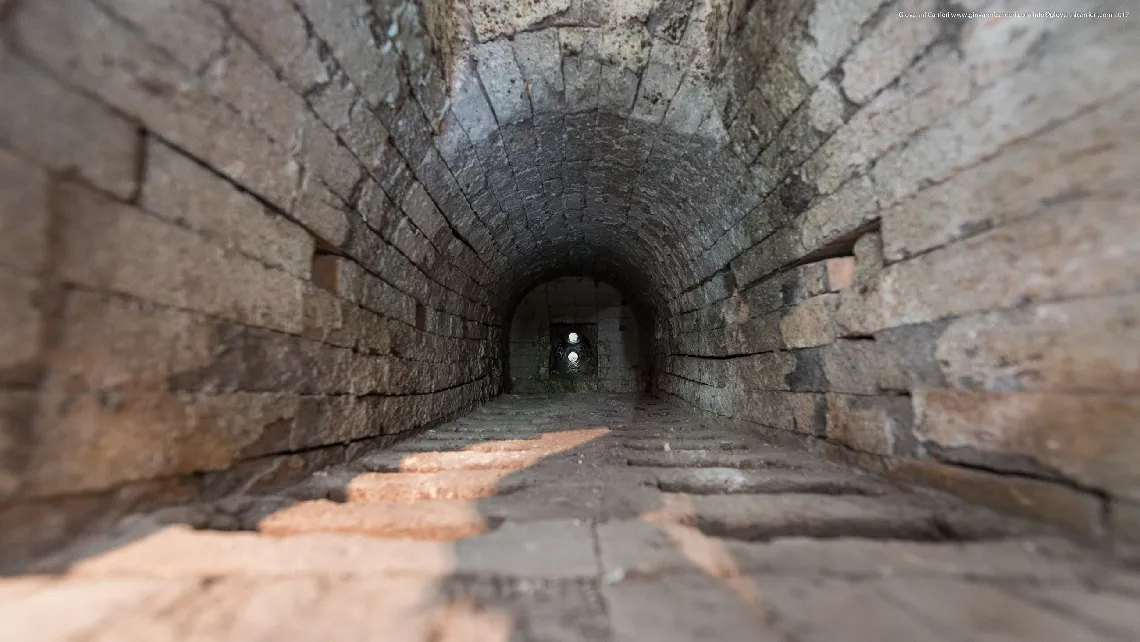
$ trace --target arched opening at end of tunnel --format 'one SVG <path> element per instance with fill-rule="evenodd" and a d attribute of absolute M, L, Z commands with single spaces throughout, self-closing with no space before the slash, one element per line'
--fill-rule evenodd
<path fill-rule="evenodd" d="M 543 282 L 526 292 L 510 312 L 504 334 L 503 392 L 513 394 L 576 392 L 641 393 L 650 389 L 652 366 L 652 328 L 648 314 L 631 300 L 618 288 L 604 280 L 588 276 L 563 276 Z"/>

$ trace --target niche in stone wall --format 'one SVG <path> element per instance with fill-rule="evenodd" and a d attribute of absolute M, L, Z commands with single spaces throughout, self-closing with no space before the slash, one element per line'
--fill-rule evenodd
<path fill-rule="evenodd" d="M 639 323 L 632 308 L 617 289 L 603 282 L 585 277 L 563 277 L 540 285 L 528 293 L 519 304 L 512 318 L 509 337 L 509 390 L 514 393 L 603 391 L 608 392 L 633 392 L 645 389 L 647 381 L 645 370 L 648 359 L 641 342 Z"/>

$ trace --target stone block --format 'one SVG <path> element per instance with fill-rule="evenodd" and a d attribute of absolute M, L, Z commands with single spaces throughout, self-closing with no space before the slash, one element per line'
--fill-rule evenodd
<path fill-rule="evenodd" d="M 883 212 L 882 219 L 885 259 L 894 262 L 1015 220 L 1044 212 L 1050 208 L 1125 185 L 1139 168 L 1137 159 L 1126 151 L 1140 139 L 1140 115 L 1137 94 L 1133 92 L 1087 112 L 1049 131 L 1009 146 L 991 159 L 961 172 L 945 182 L 927 188 Z"/>
<path fill-rule="evenodd" d="M 58 342 L 45 385 L 66 387 L 73 391 L 155 391 L 167 389 L 171 377 L 204 368 L 221 355 L 215 354 L 215 333 L 220 323 L 205 316 L 126 297 L 71 289 L 65 296 L 61 304 Z"/>
<path fill-rule="evenodd" d="M 1140 494 L 1140 478 L 1134 464 L 1140 448 L 1140 432 L 1135 421 L 1140 403 L 1134 396 L 1054 393 L 933 391 L 922 395 L 917 402 L 918 415 L 916 434 L 930 450 L 945 460 L 998 470 L 1073 480 L 1081 484 L 1135 500 Z"/>
<path fill-rule="evenodd" d="M 861 173 L 878 158 L 922 129 L 930 126 L 950 110 L 969 99 L 971 86 L 969 77 L 957 51 L 949 45 L 935 45 L 895 84 L 882 91 L 849 119 L 819 150 L 807 165 L 807 174 L 822 193 L 832 193 L 852 177 Z"/>
<path fill-rule="evenodd" d="M 834 293 L 827 293 L 806 300 L 788 310 L 780 321 L 780 331 L 784 346 L 791 348 L 803 348 L 829 344 L 836 337 L 834 318 L 839 296 Z"/>
<path fill-rule="evenodd" d="M 333 247 L 342 247 L 349 239 L 350 224 L 343 203 L 322 183 L 313 176 L 305 181 L 298 199 L 291 212 L 294 218 L 319 240 Z"/>
<path fill-rule="evenodd" d="M 673 131 L 684 134 L 696 134 L 706 120 L 719 122 L 719 118 L 715 114 L 716 109 L 711 92 L 703 80 L 693 74 L 684 79 L 662 122 L 664 126 Z M 721 125 L 721 136 L 713 139 L 721 142 L 727 134 Z"/>
<path fill-rule="evenodd" d="M 849 238 L 860 229 L 876 221 L 879 215 L 873 186 L 867 177 L 859 177 L 847 183 L 837 192 L 822 200 L 807 211 L 797 223 L 800 229 L 802 245 L 808 252 L 824 248 L 833 243 Z"/>
<path fill-rule="evenodd" d="M 855 282 L 856 273 L 858 269 L 856 257 L 837 257 L 824 261 L 827 278 L 827 287 L 830 292 L 837 292 L 851 285 Z"/>
<path fill-rule="evenodd" d="M 671 44 L 662 40 L 654 40 L 650 51 L 647 65 L 643 73 L 636 100 L 631 113 L 632 118 L 655 124 L 661 122 L 688 69 L 693 53 L 688 48 Z"/>
<path fill-rule="evenodd" d="M 842 100 L 833 84 L 829 82 L 822 85 L 805 104 L 795 111 L 772 142 L 760 155 L 756 162 L 762 172 L 763 180 L 773 184 L 785 179 L 789 173 L 810 158 L 831 134 L 841 124 Z"/>
<path fill-rule="evenodd" d="M 817 389 L 809 382 L 805 382 L 800 357 L 804 353 L 797 351 L 775 351 L 742 357 L 725 362 L 714 360 L 701 361 L 703 371 L 727 370 L 726 383 L 732 387 L 742 390 L 774 390 Z M 713 381 L 701 381 L 712 385 Z M 688 378 L 700 380 L 695 377 Z"/>
<path fill-rule="evenodd" d="M 215 396 L 183 396 L 160 392 L 137 392 L 72 394 L 63 389 L 53 389 L 42 394 L 34 430 L 37 438 L 29 457 L 24 490 L 31 498 L 111 488 L 124 482 L 229 468 L 244 449 L 272 435 L 284 419 L 295 414 L 297 399 L 280 395 L 239 394 Z"/>
<path fill-rule="evenodd" d="M 32 430 L 36 405 L 36 394 L 30 391 L 10 390 L 0 390 L 0 499 L 6 499 L 14 494 L 21 486 L 23 473 L 34 437 Z"/>
<path fill-rule="evenodd" d="M 137 189 L 137 170 L 140 135 L 136 126 L 104 105 L 71 90 L 6 50 L 0 53 L 0 84 L 12 88 L 0 105 L 0 141 L 44 167 L 57 172 L 73 171 L 94 185 L 120 198 L 130 198 Z M 15 159 L 5 153 L 5 176 L 13 176 Z"/>
<path fill-rule="evenodd" d="M 363 173 L 363 169 L 358 161 L 340 142 L 332 131 L 322 122 L 311 114 L 306 114 L 302 128 L 300 159 L 310 174 L 305 181 L 310 183 L 314 182 L 318 176 L 327 188 L 345 202 L 351 202 L 355 188 Z"/>
<path fill-rule="evenodd" d="M 854 280 L 861 283 L 869 282 L 883 267 L 884 263 L 882 237 L 878 232 L 870 232 L 859 237 L 854 246 L 853 250 L 855 254 L 855 266 Z"/>
<path fill-rule="evenodd" d="M 1031 16 L 1007 16 L 995 23 L 967 21 L 961 26 L 958 34 L 958 46 L 968 67 L 967 72 L 975 87 L 984 88 L 1015 71 L 1027 61 L 1041 55 L 1041 51 L 1056 34 L 1075 27 L 1053 20 L 1041 20 Z M 999 0 L 985 5 L 985 11 L 1004 12 L 1017 12 L 1023 7 L 1014 0 Z M 1056 11 L 1082 11 L 1086 7 L 1075 0 L 1061 0 L 1051 8 Z M 969 6 L 969 10 L 982 10 Z"/>
<path fill-rule="evenodd" d="M 537 114 L 557 112 L 562 108 L 564 87 L 562 63 L 557 30 L 547 29 L 539 31 L 520 33 L 514 38 L 514 49 L 516 58 L 527 84 L 527 90 L 533 110 Z"/>
<path fill-rule="evenodd" d="M 562 66 L 564 77 L 566 112 L 578 113 L 597 109 L 601 68 L 597 46 L 600 35 L 596 29 L 580 28 L 559 28 L 559 43 L 562 56 Z"/>
<path fill-rule="evenodd" d="M 526 31 L 530 27 L 567 11 L 571 8 L 571 0 L 538 0 L 523 7 L 508 6 L 494 0 L 471 0 L 470 7 L 472 24 L 480 41 L 486 41 Z"/>
<path fill-rule="evenodd" d="M 1006 145 L 1064 121 L 1087 109 L 1130 89 L 1140 76 L 1140 71 L 1123 63 L 1115 53 L 1133 38 L 1125 21 L 1104 20 L 1070 23 L 1071 27 L 1055 33 L 1022 70 L 1002 79 L 953 114 L 919 135 L 904 148 L 885 157 L 877 163 L 873 174 L 880 191 L 881 205 L 892 205 L 915 193 L 924 183 L 942 181 L 959 171 L 989 157 Z M 1098 69 L 1096 74 L 1087 73 L 1087 69 Z"/>
<path fill-rule="evenodd" d="M 883 379 L 892 379 L 891 371 L 902 369 L 891 360 L 877 342 L 864 340 L 852 341 L 839 339 L 814 353 L 806 351 L 800 354 L 815 354 L 822 385 L 816 389 L 828 392 L 874 395 L 883 392 Z"/>
<path fill-rule="evenodd" d="M 400 96 L 403 79 L 400 70 L 399 54 L 391 46 L 384 48 L 375 39 L 365 20 L 361 19 L 356 7 L 350 4 L 331 4 L 322 0 L 301 0 L 297 5 L 303 12 L 310 25 L 331 49 L 333 55 L 372 106 L 394 106 Z"/>
<path fill-rule="evenodd" d="M 827 438 L 859 451 L 883 455 L 915 455 L 917 446 L 912 431 L 914 417 L 910 396 L 888 396 L 870 397 L 858 395 L 827 394 Z"/>
<path fill-rule="evenodd" d="M 46 328 L 41 307 L 42 287 L 40 278 L 0 268 L 0 297 L 5 303 L 0 308 L 0 382 L 34 382 L 40 363 L 40 357 L 44 342 Z"/>
<path fill-rule="evenodd" d="M 106 6 L 146 34 L 149 41 L 167 52 L 189 69 L 201 70 L 221 52 L 225 43 L 228 29 L 220 10 L 211 4 L 197 1 L 183 2 L 164 0 L 157 2 L 137 2 L 130 0 L 111 0 Z"/>
<path fill-rule="evenodd" d="M 810 82 L 795 67 L 791 62 L 788 55 L 788 46 L 795 46 L 785 41 L 781 49 L 767 62 L 760 76 L 765 80 L 757 84 L 757 87 L 779 121 L 786 124 L 788 120 L 810 94 L 812 88 L 819 79 L 815 79 Z"/>
<path fill-rule="evenodd" d="M 49 217 L 47 200 L 48 186 L 48 176 L 45 171 L 0 148 L 0 264 L 19 271 L 32 273 L 41 271 L 47 262 Z"/>
<path fill-rule="evenodd" d="M 479 75 L 495 113 L 496 119 L 501 127 L 531 119 L 531 105 L 526 92 L 526 82 L 517 62 L 510 42 L 506 40 L 499 40 L 476 46 L 471 52 L 476 62 Z"/>
<path fill-rule="evenodd" d="M 926 460 L 896 458 L 889 460 L 886 475 L 899 481 L 929 486 L 1008 514 L 1056 525 L 1069 534 L 1091 542 L 1099 540 L 1104 534 L 1102 501 L 1094 495 L 1064 485 L 1026 477 L 1003 475 Z"/>
<path fill-rule="evenodd" d="M 226 5 L 231 23 L 266 56 L 298 92 L 303 94 L 314 87 L 330 80 L 328 71 L 321 58 L 317 39 L 309 35 L 305 19 L 292 4 L 285 5 L 272 0 L 227 0 Z"/>
<path fill-rule="evenodd" d="M 1128 559 L 1140 558 L 1140 504 L 1124 500 L 1110 501 L 1108 511 L 1108 527 L 1112 542 L 1113 551 L 1117 554 Z"/>
<path fill-rule="evenodd" d="M 415 326 L 415 301 L 392 286 L 364 270 L 359 264 L 339 256 L 329 255 L 319 255 L 314 262 L 314 281 L 321 287 L 328 290 L 349 301 L 355 302 L 368 309 L 392 319 Z"/>
<path fill-rule="evenodd" d="M 404 213 L 411 219 L 427 238 L 433 238 L 448 225 L 447 221 L 439 211 L 421 183 L 416 182 L 400 207 Z"/>
<path fill-rule="evenodd" d="M 842 86 L 847 97 L 857 104 L 861 104 L 897 77 L 942 31 L 939 18 L 930 17 L 905 18 L 889 12 L 882 17 L 873 30 L 851 49 L 843 63 L 844 78 Z M 911 13 L 933 12 L 937 10 L 935 0 L 908 0 L 897 4 L 899 11 Z"/>
<path fill-rule="evenodd" d="M 818 409 L 816 401 L 823 398 L 819 395 L 808 393 L 798 393 L 777 391 L 749 390 L 733 396 L 730 403 L 734 411 L 730 414 L 735 418 L 759 423 L 777 429 L 811 435 L 819 434 L 822 427 L 822 414 Z"/>
<path fill-rule="evenodd" d="M 842 333 L 869 334 L 888 327 L 927 322 L 943 318 L 1026 303 L 1134 291 L 1137 287 L 1135 261 L 1140 255 L 1140 235 L 1135 234 L 1136 204 L 1122 192 L 1069 203 L 1027 220 L 1016 222 L 881 270 L 875 280 L 841 292 L 837 320 Z"/>
<path fill-rule="evenodd" d="M 621 66 L 602 63 L 599 70 L 598 109 L 604 111 L 624 117 L 630 113 L 635 101 L 640 77 L 635 72 Z"/>
<path fill-rule="evenodd" d="M 807 46 L 800 50 L 797 56 L 798 69 L 805 79 L 813 83 L 824 77 L 842 57 L 849 47 L 860 38 L 862 24 L 872 17 L 884 0 L 858 0 L 854 3 L 843 0 L 825 0 L 815 4 L 808 22 L 808 33 L 814 41 L 814 46 Z"/>
<path fill-rule="evenodd" d="M 59 269 L 63 279 L 89 287 L 117 292 L 170 305 L 203 311 L 240 322 L 296 333 L 302 328 L 302 282 L 294 277 L 227 250 L 190 231 L 150 216 L 136 209 L 110 201 L 81 187 L 68 185 L 61 188 L 61 249 Z"/>
<path fill-rule="evenodd" d="M 140 200 L 141 207 L 169 221 L 184 225 L 220 245 L 234 248 L 265 263 L 281 268 L 303 279 L 309 279 L 314 242 L 313 237 L 302 228 L 279 214 L 271 212 L 254 198 L 236 188 L 227 180 L 154 138 L 147 141 L 147 167 Z"/>
<path fill-rule="evenodd" d="M 775 137 L 779 131 L 782 122 L 772 110 L 757 89 L 753 89 L 745 98 L 745 102 L 729 129 L 728 133 L 738 153 L 748 160 L 754 160 Z"/>
<path fill-rule="evenodd" d="M 227 40 L 225 57 L 207 67 L 202 79 L 204 89 L 234 108 L 250 123 L 262 130 L 265 135 L 286 149 L 294 149 L 301 137 L 302 128 L 310 115 L 308 107 L 300 95 L 278 78 L 275 72 L 245 39 L 234 37 Z"/>
<path fill-rule="evenodd" d="M 158 56 L 141 35 L 84 0 L 51 0 L 21 8 L 12 16 L 15 33 L 29 55 L 73 85 L 87 91 L 149 129 L 286 211 L 293 199 L 300 169 L 285 146 L 279 145 L 221 101 L 207 94 L 194 74 L 166 56 Z M 90 141 L 87 131 L 84 127 L 84 139 Z M 129 143 L 134 151 L 138 142 Z"/>
<path fill-rule="evenodd" d="M 1140 374 L 1140 299 L 1135 294 L 1117 297 L 1079 300 L 989 312 L 962 318 L 951 323 L 937 344 L 938 359 L 947 380 L 958 389 L 996 392 L 1019 391 L 1098 391 L 1120 393 L 1140 393 L 1137 379 Z"/>

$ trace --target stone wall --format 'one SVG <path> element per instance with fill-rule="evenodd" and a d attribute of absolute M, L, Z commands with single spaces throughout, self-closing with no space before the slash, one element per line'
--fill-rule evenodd
<path fill-rule="evenodd" d="M 137 507 L 188 500 L 284 481 L 470 409 L 498 391 L 497 326 L 489 301 L 488 258 L 472 245 L 470 231 L 446 202 L 449 175 L 430 145 L 431 130 L 424 112 L 438 107 L 447 88 L 415 4 L 374 3 L 367 20 L 349 3 L 218 0 L 4 2 L 0 68 L 0 240 L 0 521 L 7 555 Z"/>
<path fill-rule="evenodd" d="M 1135 538 L 1140 520 L 1140 299 L 1140 193 L 1135 184 L 1140 146 L 1140 73 L 1127 54 L 1138 33 L 1136 19 L 985 19 L 903 18 L 899 12 L 1026 10 L 1025 2 L 978 1 L 956 3 L 817 0 L 758 4 L 742 15 L 726 71 L 724 112 L 732 148 L 760 177 L 764 200 L 731 230 L 746 239 L 740 253 L 713 275 L 675 299 L 658 329 L 658 388 L 711 412 L 798 436 L 822 450 L 967 494 L 1015 512 L 1056 521 L 1090 540 Z M 1089 9 L 1079 3 L 1051 3 L 1047 10 Z M 1102 11 L 1127 11 L 1126 3 L 1109 4 Z"/>
<path fill-rule="evenodd" d="M 882 468 L 1061 523 L 1092 540 L 1140 533 L 1137 321 L 1140 251 L 1136 186 L 1140 68 L 1133 64 L 1136 19 L 902 17 L 900 12 L 1031 9 L 1013 0 L 533 0 L 424 0 L 1 0 L 0 10 L 0 398 L 0 517 L 10 551 L 129 509 L 272 483 L 464 411 L 502 390 L 512 314 L 526 291 L 569 273 L 613 284 L 651 327 L 653 387 L 702 408 Z M 1097 11 L 1129 11 L 1129 2 L 1114 0 Z M 1088 10 L 1076 0 L 1038 8 Z"/>
<path fill-rule="evenodd" d="M 552 392 L 561 390 L 619 392 L 636 392 L 645 390 L 648 380 L 644 362 L 648 359 L 648 349 L 640 342 L 638 321 L 632 307 L 625 302 L 620 292 L 608 284 L 585 277 L 564 277 L 540 285 L 525 295 L 513 316 L 508 335 L 510 339 L 508 380 L 511 393 Z M 551 324 L 586 324 L 596 331 L 592 346 L 596 359 L 596 370 L 590 377 L 570 382 L 551 376 L 549 365 L 552 349 L 557 345 L 551 334 Z"/>

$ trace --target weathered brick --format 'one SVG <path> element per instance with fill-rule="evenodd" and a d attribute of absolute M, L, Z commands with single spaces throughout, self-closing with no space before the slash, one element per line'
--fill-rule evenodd
<path fill-rule="evenodd" d="M 169 379 L 178 374 L 207 366 L 213 359 L 213 335 L 217 322 L 207 317 L 160 305 L 121 296 L 77 290 L 67 292 L 61 305 L 58 338 L 47 379 L 48 385 L 68 386 L 75 392 L 165 390 Z"/>
<path fill-rule="evenodd" d="M 117 14 L 125 18 L 147 35 L 148 41 L 168 52 L 189 69 L 197 71 L 201 70 L 221 52 L 225 44 L 227 30 L 223 16 L 217 7 L 200 0 L 160 0 L 155 2 L 134 0 L 109 0 L 105 5 Z"/>
<path fill-rule="evenodd" d="M 655 40 L 651 47 L 648 61 L 630 117 L 652 123 L 659 123 L 663 119 L 671 101 L 689 67 L 692 55 L 690 49 L 659 40 Z"/>
<path fill-rule="evenodd" d="M 0 50 L 0 84 L 12 88 L 0 104 L 0 142 L 56 172 L 74 172 L 92 184 L 122 198 L 130 197 L 137 188 L 137 159 L 139 134 L 135 126 L 103 105 L 65 87 L 6 50 Z M 7 157 L 6 165 L 16 161 Z M 5 175 L 14 170 L 6 168 Z"/>
<path fill-rule="evenodd" d="M 514 40 L 515 55 L 526 81 L 531 104 L 536 114 L 560 110 L 562 104 L 564 87 L 561 56 L 557 30 L 549 29 L 535 32 L 519 33 Z"/>
<path fill-rule="evenodd" d="M 1098 391 L 1122 393 L 1140 393 L 1140 297 L 1133 294 L 1105 299 L 1086 299 L 983 313 L 959 319 L 949 325 L 937 344 L 937 353 L 947 380 L 958 389 L 982 391 Z"/>
<path fill-rule="evenodd" d="M 499 126 L 505 126 L 523 121 L 531 118 L 531 106 L 526 93 L 526 84 L 509 41 L 499 40 L 480 45 L 473 50 L 473 55 L 477 63 L 478 72 L 494 110 Z"/>
<path fill-rule="evenodd" d="M 30 55 L 73 84 L 100 97 L 111 106 L 140 121 L 143 125 L 285 210 L 293 199 L 299 169 L 286 149 L 243 120 L 234 110 L 206 93 L 193 73 L 156 51 L 127 26 L 113 19 L 86 0 L 50 0 L 21 7 L 11 18 L 20 42 Z M 130 142 L 131 150 L 138 148 L 136 142 Z"/>
<path fill-rule="evenodd" d="M 32 440 L 31 428 L 33 424 L 36 404 L 36 394 L 29 391 L 17 391 L 0 389 L 0 500 L 6 499 L 18 490 Z"/>
<path fill-rule="evenodd" d="M 878 90 L 889 83 L 910 64 L 913 59 L 941 33 L 940 19 L 931 17 L 904 18 L 892 11 L 883 16 L 879 24 L 861 41 L 855 45 L 845 59 L 843 65 L 844 79 L 842 85 L 845 95 L 856 103 L 862 103 Z M 932 0 L 903 0 L 890 8 L 909 13 L 919 13 L 936 11 L 936 2 Z"/>
<path fill-rule="evenodd" d="M 1140 137 L 1140 110 L 1137 106 L 1137 92 L 1133 92 L 1086 113 L 1054 129 L 1009 147 L 990 160 L 962 172 L 947 181 L 928 188 L 884 211 L 882 216 L 884 251 L 887 260 L 897 261 L 1007 222 L 1039 213 L 1051 207 L 1125 185 L 1140 169 L 1137 157 L 1127 151 Z"/>
<path fill-rule="evenodd" d="M 160 220 L 128 206 L 115 203 L 77 186 L 65 186 L 60 189 L 63 203 L 60 274 L 65 280 L 86 286 L 118 292 L 170 305 L 200 310 L 242 322 L 290 332 L 300 332 L 302 325 L 302 290 L 300 281 L 287 273 L 267 267 L 210 242 L 193 232 Z"/>
<path fill-rule="evenodd" d="M 288 396 L 239 394 L 216 396 L 184 396 L 154 391 L 77 395 L 55 388 L 43 392 L 35 425 L 36 441 L 29 458 L 23 493 L 33 497 L 105 489 L 129 481 L 226 468 L 237 460 L 241 451 L 276 430 L 282 420 L 296 412 L 297 398 Z"/>
<path fill-rule="evenodd" d="M 279 69 L 296 90 L 303 93 L 315 86 L 329 80 L 328 70 L 321 59 L 316 39 L 309 36 L 303 16 L 295 10 L 291 3 L 281 3 L 274 0 L 222 0 L 234 25 L 244 35 Z"/>
<path fill-rule="evenodd" d="M 805 300 L 787 311 L 780 323 L 781 336 L 785 345 L 791 348 L 802 348 L 823 345 L 831 342 L 836 336 L 834 320 L 835 311 L 838 301 L 838 296 L 832 292 Z"/>
<path fill-rule="evenodd" d="M 1140 408 L 1140 400 L 1133 396 L 1061 393 L 932 391 L 918 398 L 916 435 L 944 459 L 998 470 L 1068 478 L 1093 488 L 1111 489 L 1114 493 L 1135 499 L 1140 496 L 1140 478 L 1134 465 L 1136 455 L 1140 450 L 1140 435 L 1135 420 Z"/>
<path fill-rule="evenodd" d="M 1032 58 L 1024 69 L 996 83 L 969 103 L 909 142 L 906 147 L 878 161 L 873 174 L 884 205 L 891 205 L 916 192 L 925 181 L 941 181 L 993 154 L 1009 143 L 1034 134 L 1049 126 L 1063 122 L 1086 108 L 1107 100 L 1134 86 L 1140 78 L 1140 70 L 1123 63 L 1115 52 L 1133 37 L 1125 20 L 1102 20 L 1077 23 L 1048 41 L 1039 57 Z M 1087 73 L 1087 69 L 1098 69 L 1096 74 Z"/>
<path fill-rule="evenodd" d="M 873 281 L 842 291 L 837 319 L 842 332 L 867 334 L 885 328 L 918 323 L 979 311 L 1013 306 L 1020 303 L 1134 291 L 1137 287 L 1135 262 L 1140 255 L 1140 238 L 1135 232 L 1136 204 L 1122 193 L 1064 204 L 1029 220 L 1014 223 L 884 269 Z M 945 275 L 954 275 L 948 282 Z"/>
<path fill-rule="evenodd" d="M 359 16 L 357 8 L 349 3 L 329 3 L 322 0 L 300 0 L 298 4 L 317 33 L 330 47 L 335 57 L 372 106 L 394 105 L 399 98 L 402 80 L 399 68 L 399 58 L 393 47 L 382 48 L 375 40 L 365 21 Z"/>
<path fill-rule="evenodd" d="M 39 278 L 0 267 L 0 298 L 5 302 L 0 308 L 0 383 L 10 379 L 25 380 L 31 376 L 32 369 L 37 366 L 44 341 L 45 326 L 42 309 L 42 286 Z"/>
<path fill-rule="evenodd" d="M 878 397 L 832 394 L 827 394 L 827 439 L 836 441 L 856 450 L 885 455 L 914 455 L 916 444 L 911 430 L 914 418 L 910 397 L 896 396 Z"/>
<path fill-rule="evenodd" d="M 185 225 L 220 245 L 234 247 L 252 257 L 306 279 L 310 276 L 314 239 L 304 229 L 280 215 L 269 211 L 254 198 L 240 191 L 226 180 L 157 140 L 149 139 L 147 147 L 147 167 L 140 202 L 141 206 L 167 220 Z"/>
<path fill-rule="evenodd" d="M 49 214 L 48 209 L 48 178 L 47 173 L 26 160 L 0 148 L 0 264 L 24 272 L 39 272 L 47 266 Z"/>

